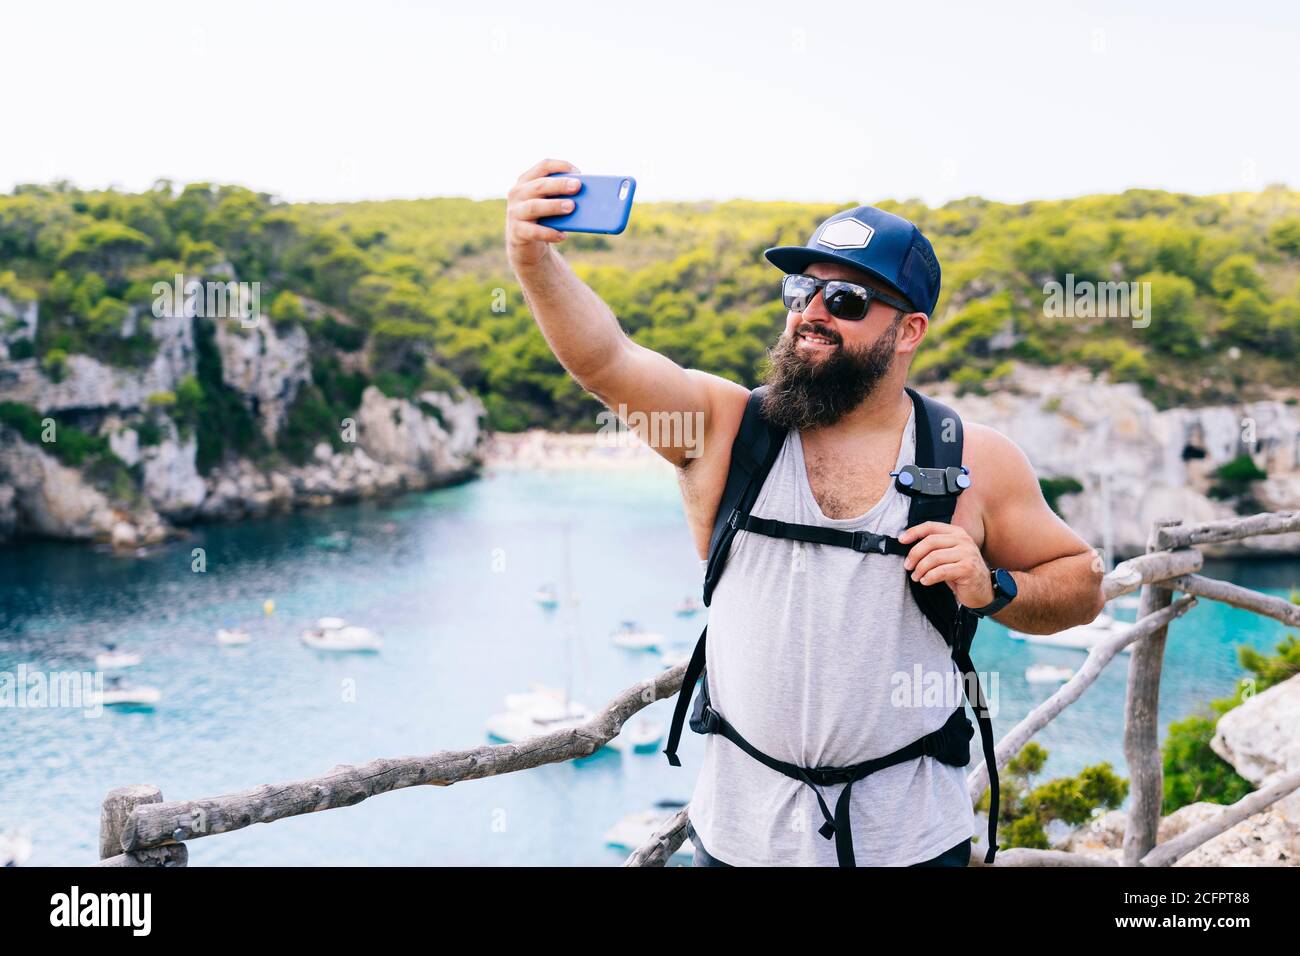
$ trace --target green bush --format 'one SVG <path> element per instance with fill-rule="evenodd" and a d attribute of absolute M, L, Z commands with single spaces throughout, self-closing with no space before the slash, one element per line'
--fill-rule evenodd
<path fill-rule="evenodd" d="M 1039 478 L 1039 484 L 1045 500 L 1054 512 L 1060 514 L 1058 505 L 1060 496 L 1081 493 L 1085 488 L 1078 480 L 1072 477 L 1065 476 L 1053 478 Z"/>
<path fill-rule="evenodd" d="M 1120 806 L 1128 794 L 1128 782 L 1115 774 L 1108 762 L 1088 767 L 1073 777 L 1057 778 L 1035 786 L 1034 779 L 1042 770 L 1049 753 L 1040 744 L 1031 741 L 1007 763 L 1000 776 L 999 846 L 1003 848 L 1017 847 L 1048 849 L 1047 825 L 1055 819 L 1075 827 L 1086 823 L 1100 813 Z M 979 810 L 988 813 L 990 792 L 986 790 L 976 805 Z"/>
<path fill-rule="evenodd" d="M 1202 801 L 1220 804 L 1236 803 L 1254 789 L 1252 785 L 1242 777 L 1210 747 L 1218 720 L 1249 697 L 1300 674 L 1300 644 L 1294 635 L 1289 634 L 1277 645 L 1275 654 L 1267 655 L 1245 646 L 1238 648 L 1240 665 L 1252 676 L 1238 680 L 1233 696 L 1210 701 L 1204 713 L 1192 715 L 1172 724 L 1162 749 L 1164 782 L 1162 812 L 1168 814 L 1185 805 Z M 1300 605 L 1300 595 L 1292 594 L 1292 602 Z"/>

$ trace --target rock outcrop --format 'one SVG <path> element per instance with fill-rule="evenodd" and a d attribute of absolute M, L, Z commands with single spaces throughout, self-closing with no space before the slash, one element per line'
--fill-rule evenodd
<path fill-rule="evenodd" d="M 298 506 L 322 505 L 435 486 L 469 477 L 483 461 L 485 408 L 469 394 L 424 393 L 413 401 L 388 397 L 370 385 L 339 448 L 320 444 L 309 462 L 296 466 L 274 456 L 270 465 L 234 457 L 203 476 L 198 469 L 198 441 L 192 426 L 179 427 L 170 412 L 183 379 L 199 374 L 195 321 L 211 321 L 223 385 L 234 392 L 252 415 L 267 444 L 274 449 L 301 389 L 312 381 L 311 342 L 301 322 L 274 323 L 264 316 L 249 329 L 236 320 L 198 320 L 185 308 L 164 309 L 149 317 L 136 305 L 126 316 L 122 334 L 134 334 L 145 320 L 157 347 L 147 365 L 136 368 L 114 366 L 82 353 L 69 355 L 56 380 L 48 376 L 36 358 L 10 359 L 7 346 L 0 356 L 0 402 L 18 403 L 41 416 L 56 416 L 101 439 L 137 485 L 129 501 L 109 499 L 122 488 L 97 487 L 86 475 L 0 425 L 0 541 L 19 534 L 109 542 L 124 551 L 161 539 L 175 526 L 203 520 L 234 520 Z M 5 344 L 32 338 L 37 327 L 36 304 L 17 304 L 0 300 L 0 326 Z M 339 365 L 353 373 L 366 371 L 366 355 L 340 353 Z M 322 319 L 325 308 L 304 300 L 306 319 Z"/>
<path fill-rule="evenodd" d="M 1158 410 L 1133 383 L 1110 383 L 1084 370 L 1018 366 L 997 392 L 957 397 L 940 385 L 932 393 L 948 402 L 967 420 L 987 425 L 1012 438 L 1026 454 L 1041 478 L 1074 478 L 1083 486 L 1083 493 L 1062 495 L 1058 504 L 1065 520 L 1094 546 L 1103 547 L 1108 519 L 1116 553 L 1122 557 L 1143 552 L 1152 521 L 1173 515 L 1191 523 L 1234 516 L 1232 505 L 1208 496 L 1217 467 L 1247 454 L 1270 476 L 1253 489 L 1262 509 L 1285 510 L 1300 508 L 1300 405 L 1280 401 L 1256 402 L 1234 407 Z M 1300 553 L 1300 534 L 1266 536 L 1216 549 L 1223 554 Z"/>
<path fill-rule="evenodd" d="M 300 324 L 292 324 L 278 331 L 272 322 L 264 318 L 253 328 L 244 328 L 238 321 L 219 321 L 215 323 L 217 346 L 220 352 L 223 382 L 240 394 L 249 410 L 258 418 L 268 443 L 274 445 L 278 433 L 285 423 L 289 409 L 300 388 L 311 380 L 308 336 Z"/>
<path fill-rule="evenodd" d="M 1211 747 L 1258 789 L 1268 785 L 1281 774 L 1300 768 L 1300 674 L 1242 702 L 1219 719 Z M 1180 859 L 1175 866 L 1300 866 L 1300 792 L 1295 792 L 1241 822 Z M 1069 833 L 1057 848 L 1121 860 L 1123 836 L 1127 820 L 1127 813 L 1116 809 Z M 1223 812 L 1223 805 L 1201 802 L 1184 806 L 1160 820 L 1156 843 L 1163 843 Z"/>

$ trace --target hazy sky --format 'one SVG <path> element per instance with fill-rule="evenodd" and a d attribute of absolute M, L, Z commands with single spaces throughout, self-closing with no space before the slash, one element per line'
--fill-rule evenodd
<path fill-rule="evenodd" d="M 919 197 L 933 204 L 972 193 L 1003 200 L 1067 196 L 1144 186 L 1202 193 L 1258 188 L 1273 181 L 1300 187 L 1300 5 L 1292 3 L 1165 3 L 759 2 L 484 4 L 375 0 L 354 3 L 78 2 L 43 1 L 1 5 L 0 188 L 63 177 L 83 186 L 146 187 L 157 178 L 238 183 L 297 201 L 444 195 L 500 197 L 531 162 L 548 154 L 572 160 L 585 172 L 636 176 L 639 199 L 778 198 L 840 202 Z"/>

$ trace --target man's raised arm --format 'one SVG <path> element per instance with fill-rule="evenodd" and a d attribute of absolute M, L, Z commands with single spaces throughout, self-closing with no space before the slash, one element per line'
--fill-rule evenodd
<path fill-rule="evenodd" d="M 663 457 L 680 467 L 699 454 L 712 421 L 717 394 L 736 392 L 745 395 L 743 387 L 705 373 L 684 369 L 666 357 L 637 344 L 626 336 L 608 305 L 575 275 L 553 246 L 566 238 L 564 233 L 539 224 L 536 219 L 568 213 L 574 207 L 570 195 L 578 190 L 578 180 L 548 175 L 557 172 L 579 172 L 571 163 L 548 158 L 521 175 L 508 195 L 506 240 L 509 262 L 521 285 L 527 303 L 551 350 L 574 379 L 615 413 L 633 419 L 628 423 Z M 640 425 L 653 421 L 649 435 Z"/>

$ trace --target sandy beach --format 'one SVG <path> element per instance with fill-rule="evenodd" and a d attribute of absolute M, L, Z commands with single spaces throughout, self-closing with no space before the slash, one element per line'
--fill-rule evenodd
<path fill-rule="evenodd" d="M 533 429 L 522 433 L 496 433 L 489 440 L 485 461 L 489 468 L 523 469 L 656 469 L 671 470 L 672 466 L 658 455 L 630 431 L 611 433 L 560 433 Z"/>

